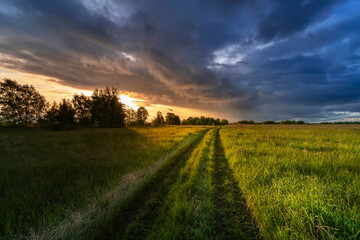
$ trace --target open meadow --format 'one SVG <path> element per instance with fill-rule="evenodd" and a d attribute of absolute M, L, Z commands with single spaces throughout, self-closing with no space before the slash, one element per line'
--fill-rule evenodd
<path fill-rule="evenodd" d="M 360 239 L 360 125 L 229 125 L 221 127 L 187 126 L 116 128 L 105 129 L 97 128 L 61 131 L 38 129 L 0 129 L 0 231 L 3 239 L 21 238 L 26 239 Z"/>
<path fill-rule="evenodd" d="M 323 125 L 283 126 L 274 126 L 230 126 L 221 129 L 221 138 L 229 164 L 251 211 L 264 237 L 270 239 L 360 239 L 360 125 Z"/>
<path fill-rule="evenodd" d="M 111 198 L 110 194 L 116 194 L 115 190 L 125 184 L 130 185 L 147 172 L 141 172 L 142 169 L 147 169 L 163 158 L 167 158 L 194 140 L 203 127 L 178 127 L 140 128 L 89 129 L 83 129 L 63 131 L 56 131 L 40 129 L 12 129 L 0 128 L 0 236 L 9 237 L 20 234 L 26 234 L 30 230 L 38 234 L 50 228 L 70 216 L 79 209 L 85 208 L 88 212 L 87 205 L 102 201 L 113 202 L 105 198 Z"/>

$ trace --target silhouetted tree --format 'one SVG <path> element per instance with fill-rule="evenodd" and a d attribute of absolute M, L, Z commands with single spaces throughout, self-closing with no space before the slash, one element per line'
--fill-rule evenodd
<path fill-rule="evenodd" d="M 222 125 L 228 125 L 228 120 L 226 119 L 222 119 L 220 123 Z"/>
<path fill-rule="evenodd" d="M 228 124 L 226 119 L 223 119 L 222 122 L 219 118 L 215 119 L 211 117 L 200 116 L 202 117 L 198 118 L 200 117 L 190 117 L 185 120 L 185 119 L 180 123 L 183 125 L 217 125 Z"/>
<path fill-rule="evenodd" d="M 185 119 L 184 118 L 181 122 L 181 125 L 191 125 L 191 122 L 189 120 Z"/>
<path fill-rule="evenodd" d="M 25 85 L 19 85 L 16 81 L 9 79 L 5 78 L 0 84 L 0 100 L 1 110 L 0 114 L 4 122 L 13 125 L 18 125 L 27 126 L 39 120 L 43 115 L 46 109 L 47 103 L 45 99 L 33 86 Z"/>
<path fill-rule="evenodd" d="M 91 120 L 94 125 L 102 127 L 123 127 L 125 124 L 125 113 L 122 102 L 120 102 L 119 93 L 117 89 L 112 87 L 113 88 L 106 87 L 106 90 L 101 90 L 95 89 L 91 97 L 92 101 L 91 110 L 90 109 L 91 115 Z"/>
<path fill-rule="evenodd" d="M 72 104 L 69 100 L 63 99 L 58 105 L 55 101 L 47 112 L 45 116 L 45 117 L 48 122 L 49 126 L 52 126 L 57 128 L 61 128 L 73 126 L 75 125 L 75 114 L 76 112 Z"/>
<path fill-rule="evenodd" d="M 153 121 L 152 124 L 155 126 L 163 125 L 165 122 L 164 118 L 161 112 L 159 111 L 158 111 L 156 116 Z"/>
<path fill-rule="evenodd" d="M 89 97 L 82 94 L 78 95 L 76 93 L 73 97 L 72 102 L 74 107 L 75 113 L 75 119 L 77 123 L 81 126 L 87 126 L 91 124 L 91 113 L 92 101 Z"/>
<path fill-rule="evenodd" d="M 48 124 L 54 126 L 52 125 L 56 125 L 58 123 L 59 113 L 59 105 L 54 101 L 48 110 L 46 111 L 45 118 Z"/>
<path fill-rule="evenodd" d="M 145 123 L 149 115 L 149 114 L 145 107 L 139 107 L 137 111 L 137 121 L 138 125 L 145 125 Z"/>
<path fill-rule="evenodd" d="M 131 108 L 130 108 L 126 109 L 126 111 L 125 122 L 127 126 L 132 126 L 136 124 L 137 118 L 137 112 L 133 109 Z"/>
<path fill-rule="evenodd" d="M 221 125 L 221 120 L 219 118 L 215 120 L 214 125 Z"/>
<path fill-rule="evenodd" d="M 296 121 L 288 120 L 284 120 L 279 123 L 281 124 L 296 124 Z"/>
<path fill-rule="evenodd" d="M 195 122 L 193 117 L 189 117 L 187 120 L 187 121 L 189 124 L 190 125 L 195 125 L 196 121 Z"/>
<path fill-rule="evenodd" d="M 166 124 L 171 125 L 180 125 L 180 120 L 179 116 L 174 114 L 175 113 L 167 113 L 166 118 L 165 120 Z"/>
<path fill-rule="evenodd" d="M 252 120 L 241 120 L 236 123 L 240 124 L 254 124 L 254 121 Z"/>
<path fill-rule="evenodd" d="M 72 104 L 69 100 L 63 99 L 59 106 L 59 110 L 58 121 L 61 126 L 74 126 L 75 124 L 75 114 L 76 112 Z"/>

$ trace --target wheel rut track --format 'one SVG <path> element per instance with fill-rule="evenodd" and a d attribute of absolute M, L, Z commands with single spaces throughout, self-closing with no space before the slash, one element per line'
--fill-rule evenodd
<path fill-rule="evenodd" d="M 215 228 L 217 239 L 262 239 L 249 210 L 247 207 L 246 202 L 239 188 L 236 180 L 233 175 L 233 173 L 228 164 L 220 137 L 220 128 L 216 130 L 214 158 L 213 172 L 211 177 L 214 184 L 214 198 L 213 200 L 216 208 L 215 213 Z"/>
<path fill-rule="evenodd" d="M 171 188 L 170 186 L 174 184 L 176 180 L 176 176 L 185 164 L 191 153 L 201 141 L 209 129 L 199 134 L 201 134 L 191 145 L 179 154 L 165 167 L 161 168 L 151 180 L 137 191 L 132 198 L 127 201 L 116 216 L 115 216 L 104 230 L 93 239 L 101 240 L 124 239 L 143 239 L 151 228 L 153 222 L 159 214 L 162 204 Z"/>

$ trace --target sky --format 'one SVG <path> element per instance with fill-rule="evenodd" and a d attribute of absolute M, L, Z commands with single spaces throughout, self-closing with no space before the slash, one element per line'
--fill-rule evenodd
<path fill-rule="evenodd" d="M 132 107 L 145 106 L 153 116 L 156 111 L 178 113 L 181 118 L 204 115 L 232 120 L 252 119 L 256 121 L 292 119 L 310 122 L 333 121 L 360 121 L 360 1 L 355 0 L 155 0 L 12 0 L 0 2 L 0 78 L 11 78 L 21 83 L 33 84 L 50 102 L 82 92 L 89 95 L 93 89 L 114 86 L 121 91 L 123 101 Z"/>

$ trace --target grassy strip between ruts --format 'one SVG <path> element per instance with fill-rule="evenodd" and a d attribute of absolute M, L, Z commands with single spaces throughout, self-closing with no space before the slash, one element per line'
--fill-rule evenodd
<path fill-rule="evenodd" d="M 220 134 L 224 147 L 226 156 L 242 191 L 265 238 L 270 239 L 360 239 L 360 147 L 360 132 L 356 127 L 330 126 L 325 127 L 321 126 L 228 126 L 221 129 Z"/>
<path fill-rule="evenodd" d="M 181 170 L 175 182 L 171 187 L 163 205 L 159 216 L 154 222 L 148 235 L 142 239 L 212 239 L 214 235 L 213 222 L 214 205 L 211 200 L 212 189 L 210 175 L 210 162 L 214 148 L 213 144 L 215 136 L 215 128 L 207 133 L 202 141 L 192 153 L 188 159 L 185 166 Z M 134 238 L 134 231 L 130 231 L 125 238 Z"/>
<path fill-rule="evenodd" d="M 31 232 L 29 236 L 18 236 L 19 239 L 62 239 L 91 239 L 101 226 L 114 216 L 124 202 L 128 199 L 150 180 L 160 169 L 164 168 L 174 159 L 201 137 L 207 131 L 206 129 L 194 134 L 192 134 L 184 139 L 177 147 L 149 167 L 141 170 L 134 171 L 124 175 L 115 189 L 105 194 L 101 200 L 94 202 L 81 210 L 69 213 L 67 218 L 57 226 L 42 229 L 38 232 Z"/>

